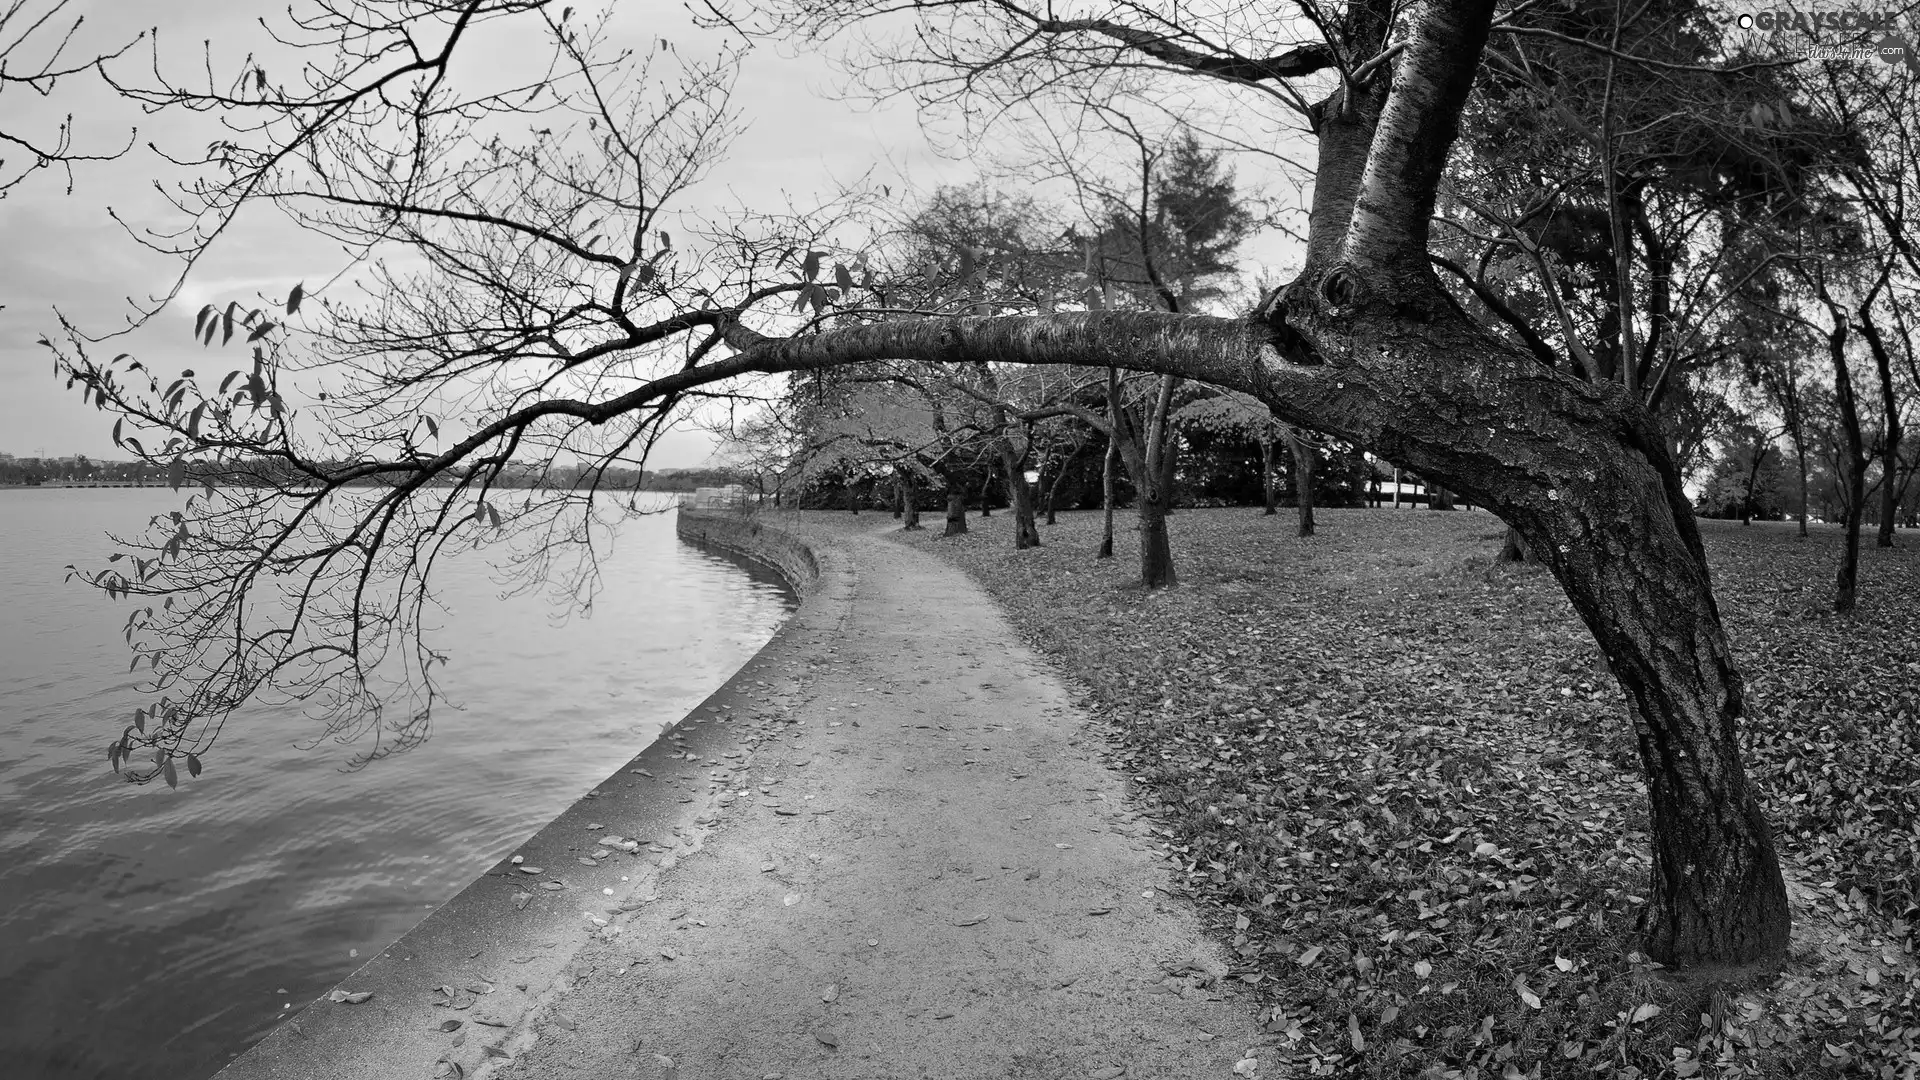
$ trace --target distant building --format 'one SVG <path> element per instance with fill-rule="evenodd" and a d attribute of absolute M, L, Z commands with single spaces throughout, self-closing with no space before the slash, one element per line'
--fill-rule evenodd
<path fill-rule="evenodd" d="M 750 501 L 750 494 L 744 486 L 739 484 L 732 484 L 722 487 L 700 487 L 690 494 L 683 494 L 680 499 L 680 507 L 696 509 L 744 509 Z"/>

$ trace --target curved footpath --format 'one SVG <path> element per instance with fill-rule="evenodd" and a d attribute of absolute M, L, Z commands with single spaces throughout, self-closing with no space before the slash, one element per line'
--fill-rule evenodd
<path fill-rule="evenodd" d="M 879 535 L 866 519 L 807 519 L 747 536 L 721 522 L 710 539 L 754 550 L 807 585 L 807 600 L 771 643 L 690 718 L 520 849 L 524 862 L 500 864 L 334 992 L 374 992 L 363 1004 L 320 1000 L 226 1069 L 222 1077 L 634 1077 L 682 1080 L 1099 1080 L 1264 1075 L 1253 1003 L 1224 988 L 1224 959 L 1183 902 L 1170 899 L 1142 818 L 1125 807 L 1125 782 L 1102 762 L 1103 739 L 982 591 L 959 570 Z"/>

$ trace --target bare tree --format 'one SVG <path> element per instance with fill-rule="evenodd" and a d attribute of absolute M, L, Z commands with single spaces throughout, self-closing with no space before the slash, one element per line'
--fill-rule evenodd
<path fill-rule="evenodd" d="M 490 132 L 436 102 L 437 78 L 412 95 L 360 95 L 354 101 L 404 125 L 317 107 L 306 122 L 266 131 L 235 159 L 294 168 L 320 149 L 316 180 L 352 176 L 372 198 L 332 183 L 318 197 L 291 183 L 222 188 L 216 209 L 265 189 L 285 204 L 318 198 L 356 238 L 399 239 L 427 253 L 428 268 L 383 309 L 326 318 L 316 355 L 357 365 L 369 382 L 340 388 L 360 409 L 314 404 L 291 416 L 280 381 L 288 353 L 268 345 L 239 390 L 203 391 L 195 378 L 151 384 L 69 340 L 59 362 L 87 395 L 132 418 L 178 474 L 212 461 L 247 486 L 204 500 L 130 572 L 113 566 L 88 577 L 107 592 L 140 597 L 130 636 L 165 694 L 152 724 L 130 726 L 109 750 L 116 762 L 136 753 L 169 768 L 249 694 L 277 683 L 329 688 L 344 718 L 375 710 L 366 645 L 418 622 L 367 587 L 377 576 L 418 586 L 443 546 L 508 532 L 535 539 L 529 559 L 550 561 L 559 516 L 495 495 L 494 480 L 531 450 L 580 438 L 610 454 L 641 448 L 678 403 L 749 377 L 875 361 L 1106 366 L 1204 382 L 1257 397 L 1284 421 L 1364 447 L 1501 515 L 1557 578 L 1609 661 L 1633 720 L 1649 790 L 1654 867 L 1644 935 L 1651 956 L 1674 965 L 1777 963 L 1787 948 L 1788 905 L 1769 829 L 1746 777 L 1736 734 L 1747 700 L 1709 582 L 1702 542 L 1665 438 L 1630 388 L 1549 368 L 1529 349 L 1463 312 L 1431 271 L 1428 233 L 1444 168 L 1496 17 L 1492 0 L 1396 5 L 1360 0 L 1336 15 L 1316 8 L 1318 40 L 1237 48 L 1120 5 L 1098 18 L 1063 20 L 1016 3 L 928 5 L 919 18 L 965 21 L 969 34 L 906 33 L 932 73 L 1040 81 L 1117 65 L 1115 78 L 1183 74 L 1226 81 L 1243 107 L 1306 117 L 1319 147 L 1304 268 L 1247 318 L 1119 310 L 921 317 L 862 311 L 853 282 L 826 283 L 736 228 L 703 252 L 720 265 L 696 275 L 672 269 L 657 233 L 658 177 L 686 174 L 654 158 L 672 143 L 681 162 L 708 161 L 707 123 L 632 142 L 636 115 L 566 95 L 612 134 L 607 158 L 573 167 L 546 142 L 500 145 L 512 172 L 488 173 Z M 578 219 L 573 184 L 634 183 L 612 224 Z M 420 437 L 429 385 L 448 393 L 469 386 L 462 430 Z M 500 181 L 487 211 L 464 210 L 472 185 L 414 165 L 453 159 Z M 572 74 L 592 84 L 591 40 L 540 10 Z M 475 155 L 416 155 L 447 123 L 466 133 Z M 896 5 L 819 2 L 814 27 Z M 254 591 L 291 583 L 288 608 L 250 602 Z M 685 115 L 710 97 L 656 103 L 645 115 Z M 767 299 L 799 297 L 812 312 L 763 311 Z M 162 614 L 161 600 L 189 595 L 217 601 Z M 247 314 L 229 309 L 211 322 L 245 327 Z"/>

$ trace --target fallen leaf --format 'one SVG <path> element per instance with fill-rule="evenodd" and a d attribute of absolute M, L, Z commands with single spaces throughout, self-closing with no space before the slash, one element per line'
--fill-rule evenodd
<path fill-rule="evenodd" d="M 463 1025 L 463 1021 L 450 1019 L 442 1022 L 439 1026 L 439 1030 L 443 1032 L 452 1032 L 460 1029 Z"/>
<path fill-rule="evenodd" d="M 1101 916 L 1111 913 L 1112 909 L 1107 907 L 1098 907 L 1087 910 L 1088 916 Z"/>
<path fill-rule="evenodd" d="M 829 1030 L 821 1029 L 813 1032 L 817 1041 L 829 1047 L 838 1048 L 840 1041 L 838 1035 Z"/>
<path fill-rule="evenodd" d="M 537 875 L 543 873 L 543 868 L 536 866 L 521 864 L 518 868 L 521 872 L 530 875 Z"/>
<path fill-rule="evenodd" d="M 370 1000 L 373 994 L 367 991 L 352 992 L 336 989 L 329 992 L 328 998 L 330 1002 L 350 1004 L 360 1004 Z"/>
<path fill-rule="evenodd" d="M 783 900 L 784 906 L 794 906 L 800 902 L 801 896 L 796 892 L 786 894 Z"/>
<path fill-rule="evenodd" d="M 1303 952 L 1297 959 L 1300 966 L 1311 966 L 1320 956 L 1323 950 L 1321 946 L 1315 945 Z"/>
<path fill-rule="evenodd" d="M 952 924 L 956 927 L 970 927 L 985 922 L 989 916 L 982 915 L 962 921 L 957 921 Z"/>
<path fill-rule="evenodd" d="M 556 1012 L 552 1014 L 552 1022 L 557 1026 L 570 1031 L 577 1030 L 578 1023 L 564 1014 Z"/>
<path fill-rule="evenodd" d="M 821 1001 L 831 1003 L 837 1000 L 839 993 L 837 985 L 829 984 L 821 993 Z"/>
<path fill-rule="evenodd" d="M 524 909 L 533 897 L 533 894 L 528 892 L 517 892 L 513 899 L 514 906 L 518 909 Z"/>

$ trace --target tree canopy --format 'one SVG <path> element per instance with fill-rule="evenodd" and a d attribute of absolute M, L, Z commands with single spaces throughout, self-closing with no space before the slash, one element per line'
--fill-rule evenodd
<path fill-rule="evenodd" d="M 1662 407 L 1688 372 L 1737 349 L 1743 306 L 1755 300 L 1827 332 L 1839 400 L 1852 401 L 1851 349 L 1905 318 L 1919 268 L 1903 206 L 1912 157 L 1882 162 L 1858 138 L 1870 124 L 1907 122 L 1887 69 L 1844 59 L 1808 64 L 1753 52 L 1699 3 L 1660 4 L 1637 15 L 1533 0 L 1274 6 L 1111 4 L 1072 18 L 1016 1 L 782 0 L 710 7 L 711 19 L 753 37 L 801 35 L 839 49 L 866 90 L 907 93 L 966 132 L 1030 120 L 1071 160 L 1080 150 L 1058 121 L 1107 109 L 1177 129 L 1202 114 L 1155 171 L 1163 192 L 1088 223 L 1095 253 L 1138 249 L 1132 304 L 1061 293 L 1004 304 L 980 285 L 990 271 L 1004 290 L 1074 272 L 1010 237 L 998 262 L 930 233 L 918 291 L 874 273 L 883 190 L 856 188 L 812 210 L 708 212 L 685 204 L 690 188 L 722 167 L 740 125 L 726 94 L 747 54 L 692 59 L 657 43 L 617 41 L 607 17 L 537 0 L 319 0 L 289 17 L 294 76 L 249 61 L 191 87 L 154 76 L 115 84 L 149 107 L 213 111 L 231 135 L 180 161 L 197 172 L 173 197 L 183 219 L 146 240 L 191 268 L 249 206 L 266 205 L 347 248 L 362 278 L 201 310 L 194 332 L 248 357 L 234 370 L 162 376 L 70 324 L 53 346 L 57 371 L 119 420 L 115 441 L 174 477 L 217 479 L 86 581 L 133 604 L 127 635 L 154 695 L 108 750 L 146 776 L 196 770 L 228 714 L 263 692 L 309 700 L 331 725 L 379 732 L 375 755 L 425 737 L 439 656 L 420 636 L 434 562 L 449 544 L 493 543 L 528 574 L 575 590 L 592 575 L 566 574 L 634 505 L 603 483 L 612 468 L 634 467 L 677 415 L 778 393 L 763 377 L 886 363 L 996 375 L 1012 365 L 1132 370 L 1238 393 L 1286 423 L 1368 450 L 1500 514 L 1553 573 L 1609 660 L 1636 730 L 1652 806 L 1655 871 L 1646 931 L 1651 954 L 1669 963 L 1773 963 L 1787 946 L 1787 903 L 1767 823 L 1746 783 L 1736 731 L 1746 706 Z M 1310 137 L 1314 159 L 1301 268 L 1247 314 L 1194 314 L 1246 219 L 1222 195 L 1213 146 L 1253 148 L 1285 131 Z M 479 24 L 513 19 L 540 65 L 490 79 L 457 73 L 452 60 Z M 514 468 L 587 463 L 579 481 L 505 497 L 500 482 Z M 1856 415 L 1845 436 L 1855 506 L 1868 450 Z M 1880 371 L 1894 371 L 1897 349 L 1871 348 Z M 1267 150 L 1276 176 L 1299 169 Z"/>

